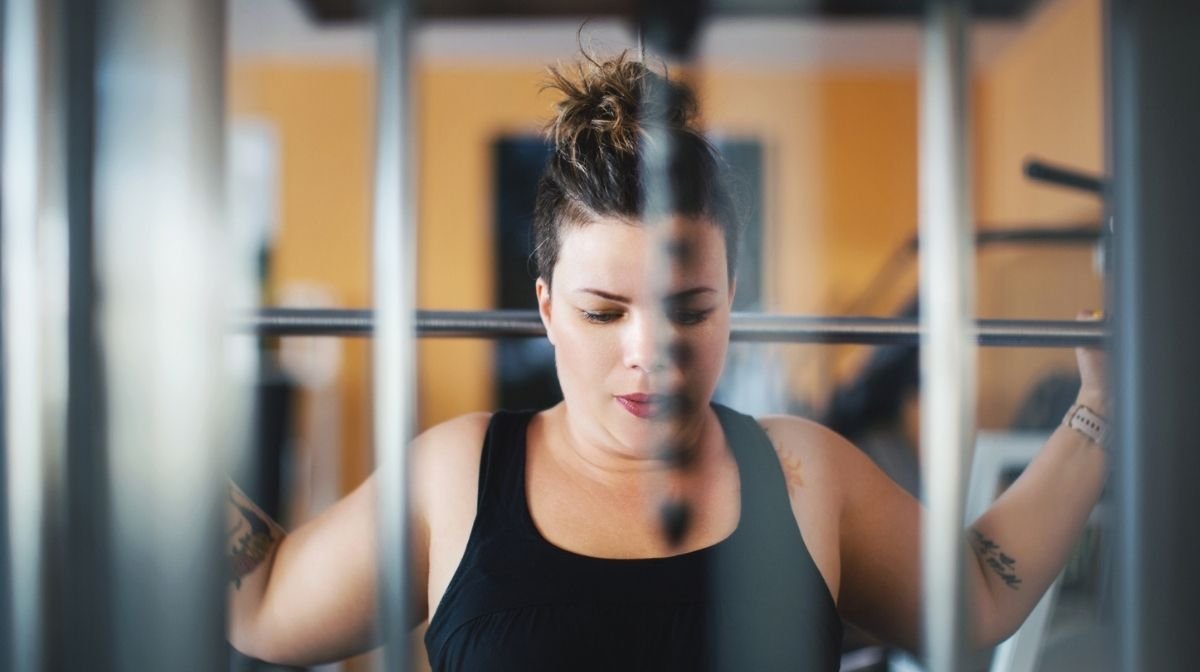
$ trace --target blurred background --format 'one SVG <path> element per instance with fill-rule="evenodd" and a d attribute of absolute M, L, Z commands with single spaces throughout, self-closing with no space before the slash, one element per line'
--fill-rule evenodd
<path fill-rule="evenodd" d="M 913 316 L 916 312 L 919 13 L 909 16 L 863 3 L 825 3 L 836 9 L 797 16 L 717 19 L 705 26 L 696 64 L 682 72 L 698 90 L 705 125 L 734 172 L 749 233 L 739 276 L 738 310 L 821 315 Z M 355 308 L 370 306 L 370 221 L 373 145 L 373 37 L 350 3 L 295 0 L 230 0 L 227 93 L 234 213 L 263 239 L 260 267 L 264 305 Z M 443 16 L 422 22 L 416 34 L 417 141 L 419 145 L 419 306 L 424 309 L 534 308 L 528 229 L 535 185 L 547 149 L 539 134 L 556 100 L 539 89 L 548 64 L 578 60 L 580 44 L 597 55 L 614 54 L 636 44 L 627 23 L 557 11 L 549 18 Z M 973 23 L 971 151 L 974 214 L 979 232 L 1100 228 L 1105 206 L 1099 196 L 1027 179 L 1022 168 L 1033 157 L 1098 176 L 1105 166 L 1101 0 L 991 2 Z M 372 470 L 369 340 L 290 338 L 264 341 L 261 436 L 264 455 L 263 505 L 290 527 L 302 524 L 358 484 Z M 916 349 L 855 346 L 733 344 L 718 398 L 747 413 L 789 412 L 820 419 L 852 438 L 904 486 L 919 495 Z M 547 406 L 556 400 L 551 351 L 542 338 L 501 341 L 421 339 L 418 418 L 422 429 L 470 411 Z M 1093 238 L 1033 242 L 1025 235 L 1013 241 L 994 237 L 977 245 L 977 310 L 982 319 L 1073 319 L 1080 309 L 1104 306 L 1103 259 Z M 978 425 L 1001 450 L 1020 456 L 1023 435 L 1038 443 L 1073 401 L 1077 381 L 1071 349 L 989 348 L 979 350 Z M 1064 582 L 1056 629 L 1060 641 L 1082 635 L 1094 614 L 1096 532 L 1092 530 Z M 1019 456 L 979 479 L 999 487 L 1019 473 Z M 1054 669 L 1052 641 L 1048 638 L 1041 669 Z M 356 661 L 327 669 L 365 669 Z"/>

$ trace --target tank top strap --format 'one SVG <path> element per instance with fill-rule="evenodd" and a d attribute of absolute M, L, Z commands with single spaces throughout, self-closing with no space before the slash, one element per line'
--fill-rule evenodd
<path fill-rule="evenodd" d="M 477 499 L 477 522 L 490 526 L 496 522 L 505 527 L 525 520 L 524 472 L 526 461 L 525 448 L 526 442 L 525 433 L 535 411 L 497 411 L 491 417 L 482 448 Z"/>
<path fill-rule="evenodd" d="M 727 442 L 738 466 L 742 488 L 742 504 L 750 515 L 743 514 L 742 521 L 753 521 L 768 525 L 788 522 L 795 526 L 785 478 L 772 442 L 756 419 L 725 406 L 714 403 L 713 407 L 728 435 Z"/>
<path fill-rule="evenodd" d="M 806 545 L 792 511 L 786 480 L 771 439 L 754 418 L 714 403 L 714 407 L 730 435 L 727 439 L 740 471 L 743 510 L 735 544 L 721 548 L 714 565 L 716 602 L 721 605 L 718 629 L 721 637 L 717 651 L 718 669 L 750 669 L 775 670 L 792 669 L 837 670 L 842 634 L 841 623 L 835 602 Z M 796 631 L 795 623 L 805 623 L 805 629 Z"/>

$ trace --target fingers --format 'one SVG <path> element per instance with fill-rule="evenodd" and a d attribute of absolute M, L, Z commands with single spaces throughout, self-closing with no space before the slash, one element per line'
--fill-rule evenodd
<path fill-rule="evenodd" d="M 1102 347 L 1077 347 L 1075 351 L 1081 379 L 1080 399 L 1085 399 L 1088 406 L 1097 412 L 1103 413 L 1107 412 L 1107 404 L 1108 382 L 1106 357 Z M 1101 310 L 1086 310 L 1078 312 L 1076 320 L 1093 322 L 1102 320 L 1104 316 Z"/>
<path fill-rule="evenodd" d="M 1076 318 L 1077 321 L 1085 321 L 1092 322 L 1101 321 L 1105 318 L 1103 310 L 1089 309 L 1078 311 Z M 1085 352 L 1092 351 L 1098 351 L 1103 348 L 1091 347 L 1077 347 L 1076 351 L 1081 357 Z"/>

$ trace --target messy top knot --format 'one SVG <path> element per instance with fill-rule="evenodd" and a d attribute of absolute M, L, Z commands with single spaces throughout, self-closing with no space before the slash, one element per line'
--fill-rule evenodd
<path fill-rule="evenodd" d="M 568 76 L 560 67 L 549 67 L 549 80 L 544 88 L 556 90 L 564 95 L 556 107 L 556 115 L 548 127 L 548 134 L 556 150 L 577 169 L 586 170 L 587 164 L 579 155 L 590 149 L 632 156 L 636 154 L 642 131 L 648 120 L 654 120 L 669 128 L 694 131 L 698 107 L 691 90 L 652 71 L 640 62 L 631 60 L 624 53 L 612 60 L 603 63 L 592 60 L 576 65 L 574 77 Z"/>
<path fill-rule="evenodd" d="M 545 87 L 563 95 L 546 130 L 554 150 L 538 186 L 533 225 L 534 256 L 538 275 L 549 282 L 559 253 L 561 228 L 584 225 L 605 216 L 637 222 L 644 208 L 643 151 L 650 130 L 668 135 L 673 155 L 668 168 L 672 212 L 687 217 L 703 217 L 724 231 L 729 275 L 733 277 L 740 227 L 730 195 L 721 177 L 723 163 L 697 127 L 698 107 L 694 93 L 685 85 L 661 75 L 623 53 L 603 63 L 585 54 L 585 60 L 572 68 L 551 67 Z"/>

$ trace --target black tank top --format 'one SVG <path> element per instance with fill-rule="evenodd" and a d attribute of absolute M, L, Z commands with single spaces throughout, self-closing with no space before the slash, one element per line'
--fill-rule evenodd
<path fill-rule="evenodd" d="M 803 541 L 790 506 L 783 473 L 769 438 L 753 418 L 714 404 L 740 473 L 741 515 L 734 533 L 715 545 L 675 556 L 643 559 L 603 559 L 573 553 L 549 543 L 535 527 L 528 509 L 525 488 L 526 430 L 534 412 L 498 412 L 492 417 L 482 450 L 477 513 L 463 557 L 424 637 L 433 670 L 440 672 L 641 671 L 715 671 L 838 670 L 843 629 L 832 598 Z"/>

